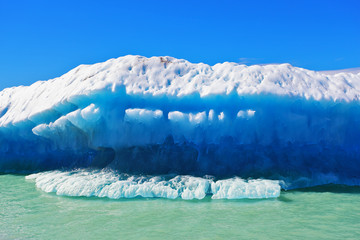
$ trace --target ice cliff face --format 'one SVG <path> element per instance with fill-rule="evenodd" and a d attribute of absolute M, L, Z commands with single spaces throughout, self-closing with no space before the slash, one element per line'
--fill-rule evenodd
<path fill-rule="evenodd" d="M 360 178 L 360 123 L 360 74 L 342 73 L 328 75 L 291 66 L 287 64 L 259 66 L 249 66 L 227 63 L 213 65 L 195 64 L 169 57 L 146 58 L 138 56 L 126 56 L 93 65 L 82 65 L 55 79 L 37 82 L 30 86 L 9 88 L 0 92 L 0 171 L 31 171 L 83 167 L 101 168 L 106 167 L 129 173 L 165 174 L 169 173 L 224 176 L 283 178 L 294 184 L 295 180 L 308 184 L 332 182 L 357 184 Z"/>

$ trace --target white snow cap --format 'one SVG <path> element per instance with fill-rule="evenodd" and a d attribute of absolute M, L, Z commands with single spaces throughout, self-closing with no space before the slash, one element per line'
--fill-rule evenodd
<path fill-rule="evenodd" d="M 194 64 L 185 60 L 168 57 L 154 57 L 148 58 L 130 55 L 115 59 L 111 59 L 105 62 L 91 65 L 81 65 L 77 67 L 60 77 L 46 81 L 39 81 L 29 86 L 23 86 L 4 89 L 0 94 L 0 126 L 30 120 L 36 123 L 38 114 L 53 109 L 58 105 L 65 102 L 76 104 L 83 97 L 91 97 L 100 92 L 114 93 L 124 89 L 128 95 L 139 95 L 156 96 L 163 95 L 175 97 L 182 97 L 193 94 L 198 94 L 202 97 L 213 95 L 227 95 L 235 91 L 238 95 L 261 94 L 285 95 L 303 97 L 307 99 L 322 100 L 331 100 L 358 101 L 360 94 L 360 73 L 340 73 L 331 75 L 299 68 L 286 64 L 261 66 L 257 65 L 249 66 L 226 62 L 212 66 L 202 63 Z"/>

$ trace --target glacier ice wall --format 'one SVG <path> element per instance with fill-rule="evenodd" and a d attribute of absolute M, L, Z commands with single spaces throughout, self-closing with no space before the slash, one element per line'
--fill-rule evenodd
<path fill-rule="evenodd" d="M 55 79 L 37 82 L 32 85 L 5 89 L 0 94 L 0 172 L 31 172 L 64 168 L 109 168 L 133 174 L 188 174 L 199 176 L 206 174 L 222 177 L 237 175 L 243 177 L 283 179 L 292 184 L 301 186 L 332 182 L 337 183 L 358 184 L 360 177 L 360 107 L 359 103 L 360 89 L 360 74 L 342 73 L 330 75 L 294 67 L 288 64 L 259 66 L 248 66 L 231 63 L 218 64 L 211 66 L 204 64 L 195 64 L 169 57 L 146 58 L 138 56 L 127 56 L 92 65 L 82 65 Z"/>

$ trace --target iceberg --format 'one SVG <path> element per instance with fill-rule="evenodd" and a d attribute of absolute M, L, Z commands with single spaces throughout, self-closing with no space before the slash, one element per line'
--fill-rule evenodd
<path fill-rule="evenodd" d="M 360 184 L 360 73 L 342 72 L 330 74 L 303 69 L 286 64 L 260 65 L 249 66 L 227 62 L 210 66 L 202 63 L 194 64 L 185 60 L 168 57 L 158 57 L 124 56 L 101 63 L 79 66 L 60 77 L 46 81 L 39 81 L 31 85 L 8 88 L 0 92 L 0 172 L 31 173 L 50 170 L 83 168 L 98 169 L 104 168 L 130 174 L 164 175 L 169 174 L 200 176 L 213 175 L 219 180 L 238 176 L 242 179 L 259 178 L 284 180 L 289 188 L 328 183 Z M 226 183 L 220 183 L 214 197 L 227 196 Z"/>

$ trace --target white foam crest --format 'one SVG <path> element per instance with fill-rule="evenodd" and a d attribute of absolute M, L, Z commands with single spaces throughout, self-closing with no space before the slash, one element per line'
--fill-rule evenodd
<path fill-rule="evenodd" d="M 219 199 L 262 198 L 277 198 L 280 194 L 280 189 L 279 181 L 269 180 L 252 180 L 246 181 L 239 178 L 235 178 L 224 180 L 213 181 L 212 179 L 189 176 L 178 176 L 171 178 L 164 176 L 134 176 L 108 171 L 92 171 L 79 170 L 75 171 L 52 171 L 33 174 L 26 177 L 26 179 L 35 181 L 36 187 L 46 192 L 53 192 L 59 195 L 70 196 L 101 197 L 105 197 L 113 199 L 142 197 L 147 198 L 167 198 L 172 199 L 181 198 L 187 200 L 198 199 L 202 199 L 209 194 L 213 194 L 212 199 Z"/>
<path fill-rule="evenodd" d="M 267 198 L 273 198 L 279 196 L 281 191 L 280 182 L 276 180 L 269 180 L 259 179 L 246 181 L 243 179 L 236 177 L 224 180 L 220 180 L 212 183 L 211 187 L 211 191 L 213 195 L 212 198 L 215 199 L 237 199 L 248 198 L 252 199 Z"/>

